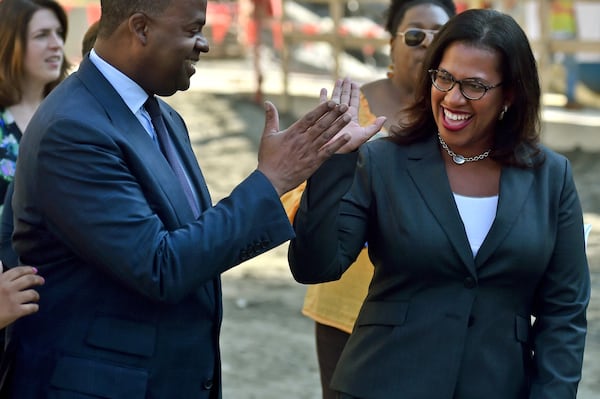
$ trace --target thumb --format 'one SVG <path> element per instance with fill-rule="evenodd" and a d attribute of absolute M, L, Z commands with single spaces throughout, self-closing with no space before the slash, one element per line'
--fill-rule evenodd
<path fill-rule="evenodd" d="M 381 130 L 386 120 L 386 118 L 381 116 L 377 117 L 375 121 L 370 125 L 365 127 L 365 131 L 366 131 L 368 137 L 371 137 Z"/>
<path fill-rule="evenodd" d="M 274 104 L 269 101 L 265 101 L 264 105 L 265 109 L 265 123 L 263 132 L 263 136 L 279 132 L 279 117 L 278 112 Z"/>

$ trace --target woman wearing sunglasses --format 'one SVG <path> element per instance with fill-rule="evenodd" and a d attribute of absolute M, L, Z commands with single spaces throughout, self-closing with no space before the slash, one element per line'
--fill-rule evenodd
<path fill-rule="evenodd" d="M 435 34 L 448 19 L 455 14 L 455 6 L 452 0 L 395 0 L 389 5 L 385 27 L 391 36 L 390 43 L 391 70 L 386 78 L 370 82 L 362 86 L 360 94 L 359 121 L 363 126 L 373 123 L 377 116 L 386 116 L 386 123 L 381 135 L 385 135 L 388 128 L 402 118 L 404 108 L 408 107 L 414 100 L 414 91 L 418 75 L 423 68 L 422 63 L 425 52 Z M 339 281 L 315 285 L 308 287 L 303 306 L 302 313 L 315 321 L 315 334 L 322 389 L 324 399 L 335 399 L 336 393 L 329 388 L 332 375 L 341 353 L 351 332 L 360 308 L 367 293 L 368 286 L 373 274 L 373 266 L 369 261 L 366 246 L 355 262 Z M 282 199 L 289 214 L 292 218 L 298 206 L 304 185 L 285 195 Z"/>
<path fill-rule="evenodd" d="M 468 10 L 450 19 L 438 33 L 426 53 L 416 89 L 416 103 L 405 111 L 402 126 L 390 129 L 392 136 L 366 143 L 357 151 L 336 155 L 310 178 L 295 220 L 296 237 L 290 244 L 289 260 L 292 273 L 299 282 L 311 284 L 339 279 L 368 242 L 368 252 L 376 270 L 351 336 L 339 360 L 331 384 L 339 399 L 440 398 L 473 399 L 575 399 L 581 372 L 586 331 L 586 308 L 590 298 L 590 278 L 585 251 L 582 212 L 568 159 L 539 144 L 540 89 L 535 59 L 525 33 L 510 16 L 491 10 Z"/>

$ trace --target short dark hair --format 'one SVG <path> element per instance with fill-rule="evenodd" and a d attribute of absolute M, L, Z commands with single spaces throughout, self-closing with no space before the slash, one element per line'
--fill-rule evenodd
<path fill-rule="evenodd" d="M 101 0 L 101 18 L 99 24 L 98 36 L 103 38 L 111 35 L 120 24 L 136 12 L 142 12 L 152 16 L 157 15 L 166 9 L 172 0 Z"/>
<path fill-rule="evenodd" d="M 15 104 L 21 101 L 22 93 L 21 87 L 23 82 L 25 72 L 24 65 L 24 59 L 26 50 L 28 25 L 34 13 L 41 9 L 48 9 L 55 14 L 62 28 L 61 38 L 66 41 L 68 26 L 67 15 L 59 3 L 53 0 L 0 0 L 0 49 L 0 106 L 7 107 Z M 58 79 L 47 84 L 44 90 L 45 96 L 65 78 L 71 65 L 63 53 L 64 57 L 60 75 Z"/>
<path fill-rule="evenodd" d="M 495 10 L 485 9 L 472 9 L 463 12 L 450 19 L 438 33 L 428 48 L 423 64 L 423 72 L 416 88 L 416 103 L 406 111 L 408 123 L 395 135 L 394 140 L 400 143 L 410 143 L 436 134 L 437 129 L 433 115 L 431 100 L 431 78 L 425 71 L 438 68 L 445 51 L 452 44 L 457 42 L 483 49 L 490 49 L 498 53 L 501 58 L 502 90 L 513 92 L 513 102 L 502 120 L 498 120 L 494 136 L 493 150 L 490 157 L 505 165 L 511 165 L 521 167 L 532 167 L 543 162 L 539 146 L 541 93 L 536 61 L 526 35 L 517 22 L 510 16 Z"/>
<path fill-rule="evenodd" d="M 98 32 L 99 25 L 99 21 L 95 22 L 89 26 L 84 35 L 82 41 L 81 51 L 82 57 L 86 55 L 90 52 L 94 45 Z"/>
<path fill-rule="evenodd" d="M 430 4 L 437 5 L 444 9 L 449 17 L 456 15 L 456 6 L 452 0 L 392 0 L 391 4 L 386 13 L 386 19 L 385 28 L 392 36 L 396 35 L 398 27 L 401 24 L 408 9 L 421 4 Z"/>

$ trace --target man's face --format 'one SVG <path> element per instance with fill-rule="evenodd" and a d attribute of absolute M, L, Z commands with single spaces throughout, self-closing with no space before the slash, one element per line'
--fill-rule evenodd
<path fill-rule="evenodd" d="M 195 64 L 199 59 L 201 53 L 209 52 L 208 42 L 201 32 L 206 22 L 206 16 L 207 0 L 172 0 L 170 4 L 161 15 L 154 17 L 149 17 L 148 30 L 147 54 L 150 61 L 146 71 L 142 71 L 146 81 L 142 85 L 145 89 L 162 96 L 169 96 L 180 90 L 187 90 L 190 85 L 190 78 L 195 72 Z"/>

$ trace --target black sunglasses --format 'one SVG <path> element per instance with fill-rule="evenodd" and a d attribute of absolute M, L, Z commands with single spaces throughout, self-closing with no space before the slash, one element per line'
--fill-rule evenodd
<path fill-rule="evenodd" d="M 417 28 L 409 28 L 403 32 L 399 32 L 395 35 L 402 36 L 406 45 L 410 47 L 415 47 L 421 45 L 429 35 L 431 39 L 438 33 L 438 30 L 428 30 Z"/>

